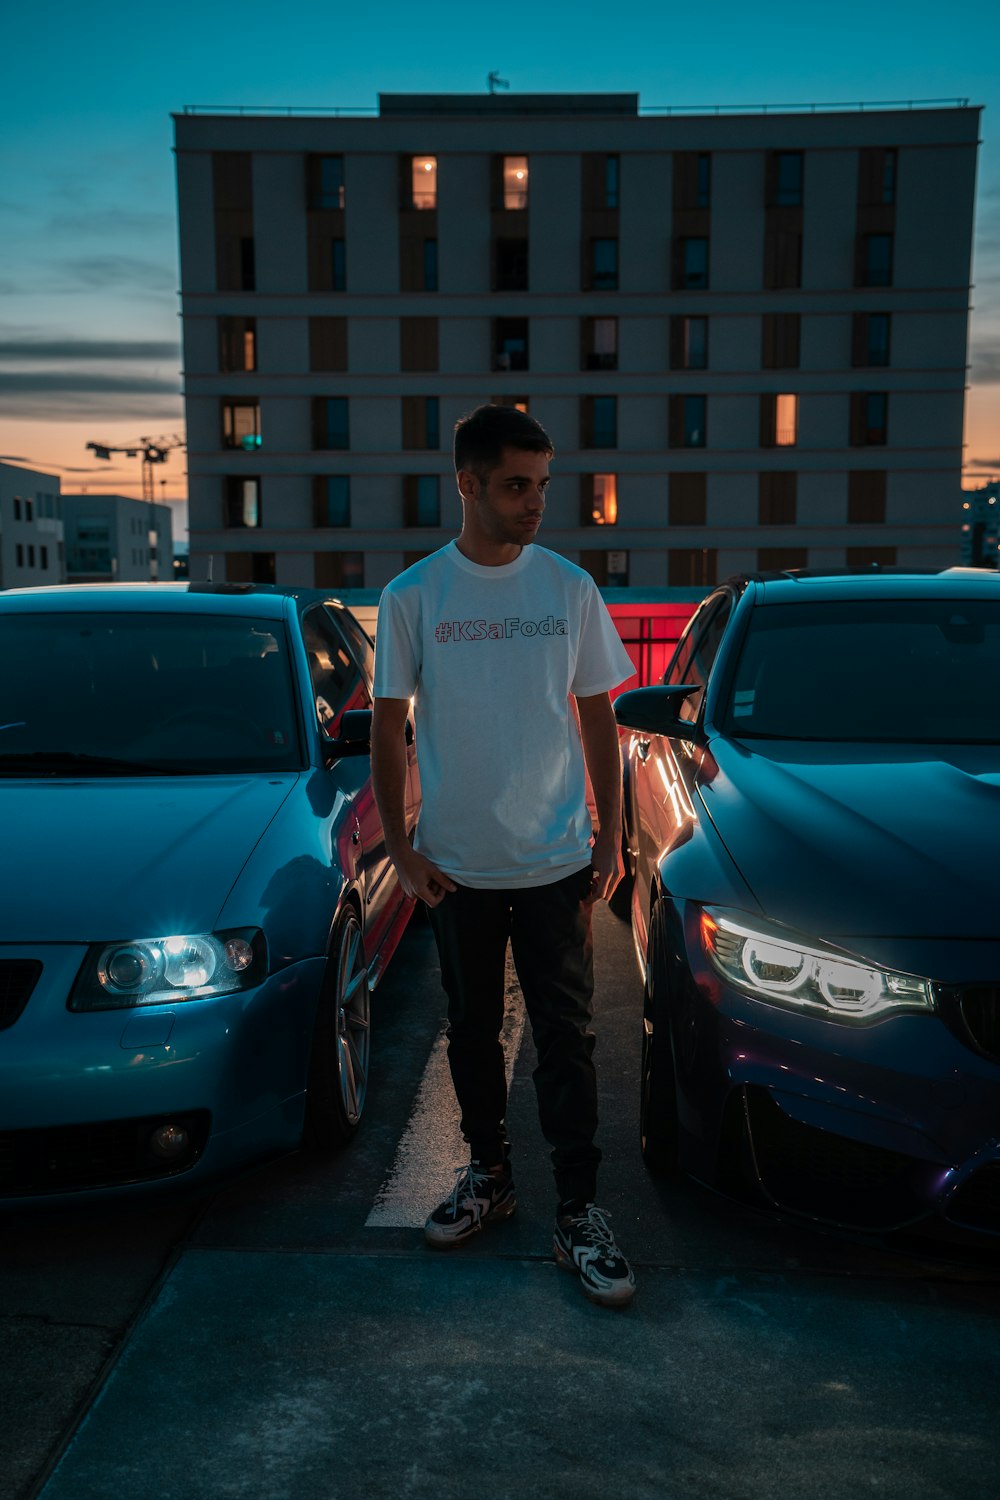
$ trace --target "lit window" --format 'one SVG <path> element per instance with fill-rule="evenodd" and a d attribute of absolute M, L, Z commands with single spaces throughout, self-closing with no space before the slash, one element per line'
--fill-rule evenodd
<path fill-rule="evenodd" d="M 258 478 L 247 478 L 232 476 L 227 478 L 225 499 L 226 505 L 225 524 L 227 528 L 257 528 L 260 524 L 260 482 Z"/>
<path fill-rule="evenodd" d="M 525 210 L 528 205 L 528 158 L 524 156 L 505 156 L 503 160 L 503 207 L 508 210 Z"/>
<path fill-rule="evenodd" d="M 435 209 L 437 205 L 437 159 L 433 156 L 417 156 L 412 159 L 412 206 L 417 209 Z"/>
<path fill-rule="evenodd" d="M 785 393 L 777 395 L 775 399 L 775 446 L 796 446 L 797 437 L 798 395 Z"/>
<path fill-rule="evenodd" d="M 595 525 L 616 525 L 618 511 L 617 502 L 617 476 L 613 474 L 594 474 L 593 479 L 592 506 L 592 520 Z"/>
<path fill-rule="evenodd" d="M 260 424 L 260 408 L 257 402 L 238 403 L 234 402 L 223 402 L 223 436 L 224 446 L 248 451 L 261 447 L 262 443 Z"/>
<path fill-rule="evenodd" d="M 619 277 L 618 256 L 618 240 L 614 238 L 599 238 L 591 241 L 590 285 L 593 290 L 617 290 Z"/>

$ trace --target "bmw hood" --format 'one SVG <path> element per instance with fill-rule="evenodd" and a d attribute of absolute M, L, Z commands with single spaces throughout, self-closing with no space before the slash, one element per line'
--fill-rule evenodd
<path fill-rule="evenodd" d="M 16 779 L 0 782 L 3 894 L 0 904 L 0 941 L 10 943 L 83 942 L 212 930 L 236 877 L 296 783 L 295 773 L 246 776 L 115 778 L 39 782 Z"/>
<path fill-rule="evenodd" d="M 1000 746 L 920 747 L 754 743 L 715 739 L 698 788 L 711 821 L 766 915 L 811 935 L 996 938 L 1000 900 Z"/>

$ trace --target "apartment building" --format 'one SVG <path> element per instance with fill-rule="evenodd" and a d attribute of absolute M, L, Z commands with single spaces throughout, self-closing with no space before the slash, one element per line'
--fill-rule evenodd
<path fill-rule="evenodd" d="M 157 504 L 117 494 L 86 494 L 63 495 L 66 554 L 66 581 L 72 583 L 156 581 L 173 579 L 172 511 L 168 505 Z"/>
<path fill-rule="evenodd" d="M 213 560 L 214 578 L 376 588 L 454 534 L 460 514 L 449 458 L 454 421 L 484 400 L 523 405 L 551 432 L 557 450 L 542 542 L 585 566 L 602 586 L 705 587 L 738 568 L 864 565 L 942 566 L 959 560 L 954 498 L 960 475 L 979 109 L 964 106 L 693 114 L 640 111 L 637 95 L 382 95 L 372 115 L 187 112 L 176 119 L 192 576 Z"/>
<path fill-rule="evenodd" d="M 0 585 L 2 589 L 64 582 L 63 530 L 59 477 L 47 473 L 0 462 Z"/>

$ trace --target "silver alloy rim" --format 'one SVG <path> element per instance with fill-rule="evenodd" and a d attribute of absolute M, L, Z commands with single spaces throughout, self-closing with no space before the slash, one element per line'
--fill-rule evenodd
<path fill-rule="evenodd" d="M 367 969 L 365 965 L 361 929 L 355 917 L 346 920 L 339 950 L 337 972 L 337 1070 L 341 1101 L 346 1119 L 351 1126 L 359 1121 L 364 1105 L 368 1077 L 370 1046 L 370 995 Z"/>

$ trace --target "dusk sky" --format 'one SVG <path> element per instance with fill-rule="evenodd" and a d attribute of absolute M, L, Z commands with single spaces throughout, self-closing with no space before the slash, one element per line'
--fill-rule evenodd
<path fill-rule="evenodd" d="M 375 108 L 378 92 L 483 92 L 491 69 L 510 82 L 511 92 L 638 91 L 641 106 L 761 105 L 962 99 L 985 107 L 979 168 L 965 485 L 1000 476 L 1000 7 L 992 0 L 888 0 L 821 7 L 801 3 L 675 5 L 624 0 L 612 7 L 542 0 L 529 6 L 319 5 L 310 0 L 175 5 L 147 13 L 116 1 L 92 9 L 58 0 L 48 5 L 21 5 L 5 19 L 0 126 L 0 457 L 60 474 L 64 489 L 139 493 L 139 462 L 98 463 L 85 447 L 90 440 L 119 445 L 143 437 L 182 436 L 175 189 L 171 114 L 193 104 Z M 158 473 L 163 498 L 181 502 L 186 492 L 184 456 L 179 450 Z M 183 534 L 186 508 L 179 502 L 175 533 Z"/>

